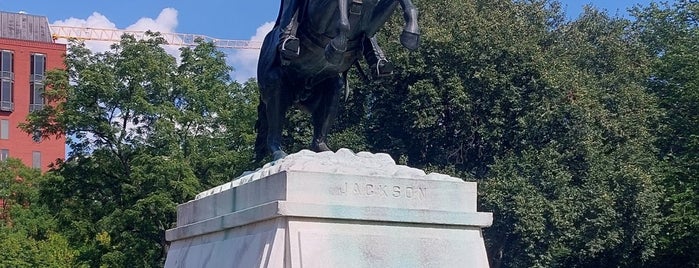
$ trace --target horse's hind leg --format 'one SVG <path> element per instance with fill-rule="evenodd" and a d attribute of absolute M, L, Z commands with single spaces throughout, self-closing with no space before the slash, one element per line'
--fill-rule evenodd
<path fill-rule="evenodd" d="M 268 127 L 266 112 L 266 107 L 263 101 L 260 98 L 260 102 L 257 108 L 258 112 L 258 118 L 255 125 L 255 129 L 257 133 L 254 150 L 255 154 L 255 162 L 260 162 L 269 153 L 267 145 Z"/>
<path fill-rule="evenodd" d="M 337 115 L 339 103 L 340 92 L 343 86 L 343 80 L 339 77 L 335 78 L 327 79 L 315 87 L 314 90 L 317 94 L 302 104 L 312 113 L 312 121 L 314 129 L 313 134 L 313 138 L 310 149 L 317 152 L 331 150 L 327 144 L 327 134 Z"/>
<path fill-rule="evenodd" d="M 348 0 L 337 0 L 340 18 L 338 28 L 338 35 L 331 40 L 327 45 L 325 49 L 325 56 L 328 61 L 332 64 L 337 65 L 341 63 L 343 58 L 343 54 L 347 49 L 347 45 L 350 28 L 350 24 L 348 14 Z"/>
<path fill-rule="evenodd" d="M 287 155 L 283 150 L 281 140 L 282 126 L 285 119 L 286 112 L 291 105 L 292 101 L 289 91 L 283 84 L 281 70 L 279 66 L 271 66 L 264 72 L 258 72 L 258 76 L 260 88 L 261 100 L 264 104 L 264 112 L 258 111 L 259 116 L 264 116 L 266 124 L 267 126 L 266 131 L 263 130 L 259 133 L 266 133 L 266 142 L 267 148 L 272 154 L 274 160 L 281 159 Z"/>
<path fill-rule="evenodd" d="M 282 138 L 282 125 L 285 120 L 286 112 L 291 105 L 291 98 L 288 93 L 289 91 L 281 86 L 278 86 L 273 88 L 263 89 L 263 91 L 267 91 L 267 96 L 265 96 L 266 102 L 266 112 L 268 128 L 267 139 L 267 144 L 269 149 L 272 153 L 273 159 L 276 160 L 283 158 L 287 155 L 283 150 L 281 142 Z"/>

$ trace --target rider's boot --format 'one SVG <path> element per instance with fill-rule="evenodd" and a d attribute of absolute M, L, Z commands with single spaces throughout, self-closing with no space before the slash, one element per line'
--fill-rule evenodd
<path fill-rule="evenodd" d="M 372 76 L 376 78 L 388 76 L 393 74 L 394 67 L 392 63 L 388 61 L 383 50 L 379 46 L 375 37 L 365 38 L 363 48 L 364 56 L 371 69 Z"/>
<path fill-rule="evenodd" d="M 293 17 L 289 24 L 282 31 L 280 35 L 280 42 L 278 45 L 278 49 L 283 58 L 292 59 L 297 58 L 300 54 L 300 44 L 299 39 L 295 36 L 298 25 L 297 18 L 298 12 L 296 12 Z"/>

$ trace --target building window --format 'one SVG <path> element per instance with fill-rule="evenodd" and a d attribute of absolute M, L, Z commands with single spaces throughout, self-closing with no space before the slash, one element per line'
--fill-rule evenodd
<path fill-rule="evenodd" d="M 32 156 L 32 167 L 35 168 L 40 168 L 42 167 L 41 162 L 41 152 L 39 151 L 33 151 Z"/>
<path fill-rule="evenodd" d="M 0 139 L 6 140 L 9 139 L 9 120 L 5 119 L 1 119 L 3 120 L 0 120 Z"/>
<path fill-rule="evenodd" d="M 14 67 L 13 54 L 11 51 L 1 50 L 0 53 L 0 111 L 10 111 L 10 112 L 14 110 L 13 97 L 14 73 Z"/>
<path fill-rule="evenodd" d="M 0 161 L 4 161 L 8 159 L 9 157 L 9 149 L 0 149 Z"/>
<path fill-rule="evenodd" d="M 40 110 L 43 108 L 44 104 L 44 99 L 43 95 L 44 91 L 44 85 L 41 83 L 30 82 L 30 106 L 29 111 L 31 112 L 35 111 Z"/>
<path fill-rule="evenodd" d="M 44 91 L 44 82 L 46 66 L 46 56 L 42 54 L 31 54 L 31 65 L 30 88 L 30 103 L 29 111 L 31 112 L 42 109 L 44 105 L 44 99 L 43 95 Z"/>
<path fill-rule="evenodd" d="M 13 51 L 1 50 L 0 53 L 0 71 L 2 72 L 0 76 L 3 78 L 8 78 L 6 79 L 12 80 L 14 79 L 13 60 Z"/>
<path fill-rule="evenodd" d="M 31 77 L 30 81 L 43 83 L 45 71 L 46 69 L 46 59 L 45 61 L 46 56 L 42 54 L 32 54 L 31 57 Z"/>

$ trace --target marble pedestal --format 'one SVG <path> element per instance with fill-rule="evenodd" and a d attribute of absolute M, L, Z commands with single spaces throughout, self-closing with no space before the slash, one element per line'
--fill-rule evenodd
<path fill-rule="evenodd" d="M 268 166 L 257 172 L 199 194 L 196 199 L 178 206 L 177 227 L 166 231 L 166 239 L 171 242 L 165 267 L 277 267 L 281 268 L 324 267 L 436 267 L 440 268 L 489 267 L 481 229 L 492 224 L 492 214 L 476 212 L 476 184 L 439 174 L 425 174 L 421 171 L 397 165 L 385 155 L 357 154 L 342 150 L 337 153 L 321 154 L 307 152 L 285 158 L 283 163 Z M 361 164 L 346 164 L 347 157 Z M 317 160 L 318 155 L 332 159 Z"/>

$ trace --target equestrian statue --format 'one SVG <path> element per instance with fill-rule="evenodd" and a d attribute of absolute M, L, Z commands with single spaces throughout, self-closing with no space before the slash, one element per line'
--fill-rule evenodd
<path fill-rule="evenodd" d="M 293 105 L 298 105 L 301 109 L 310 113 L 314 130 L 310 149 L 317 152 L 331 150 L 326 143 L 328 131 L 336 117 L 342 88 L 346 85 L 346 73 L 363 55 L 372 70 L 372 75 L 379 76 L 391 75 L 393 67 L 379 46 L 374 35 L 391 16 L 400 3 L 405 23 L 400 39 L 402 45 L 410 50 L 416 50 L 419 43 L 419 28 L 417 23 L 418 11 L 410 0 L 282 0 L 280 10 L 274 27 L 265 37 L 261 50 L 257 72 L 260 94 L 256 126 L 255 158 L 258 162 L 271 153 L 274 161 L 286 156 L 281 143 L 282 126 L 288 109 Z"/>

